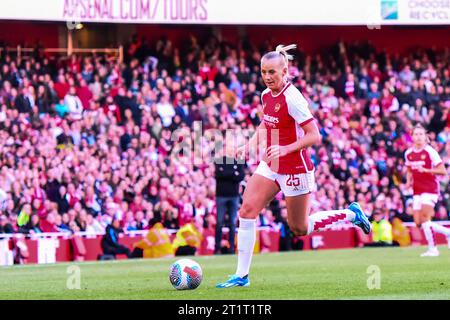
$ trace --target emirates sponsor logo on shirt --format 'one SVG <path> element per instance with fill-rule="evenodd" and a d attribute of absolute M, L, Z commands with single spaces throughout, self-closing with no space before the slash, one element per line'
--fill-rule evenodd
<path fill-rule="evenodd" d="M 264 114 L 264 120 L 271 123 L 279 123 L 279 121 L 278 117 L 268 116 L 270 115 Z"/>
<path fill-rule="evenodd" d="M 407 161 L 406 165 L 409 166 L 413 167 L 411 168 L 416 168 L 422 166 L 422 168 L 425 164 L 425 161 Z"/>

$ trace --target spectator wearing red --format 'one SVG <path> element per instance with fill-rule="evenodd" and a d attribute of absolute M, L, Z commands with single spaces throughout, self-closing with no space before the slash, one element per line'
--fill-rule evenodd
<path fill-rule="evenodd" d="M 215 78 L 218 72 L 218 70 L 213 63 L 212 67 L 211 64 L 207 62 L 203 62 L 203 63 L 200 69 L 199 70 L 199 74 L 204 82 L 210 81 L 214 81 Z"/>
<path fill-rule="evenodd" d="M 89 110 L 90 108 L 90 104 L 92 97 L 93 99 L 93 94 L 89 88 L 85 79 L 81 79 L 79 85 L 76 89 L 76 96 L 78 96 L 85 110 Z"/>
<path fill-rule="evenodd" d="M 54 84 L 54 88 L 59 98 L 60 99 L 64 99 L 64 98 L 67 94 L 69 92 L 70 86 L 68 82 L 67 83 L 66 78 L 64 74 L 60 74 L 58 77 L 58 81 Z"/>
<path fill-rule="evenodd" d="M 142 211 L 144 210 L 143 201 L 143 197 L 140 195 L 138 195 L 134 197 L 133 201 L 130 205 L 130 208 L 131 212 L 135 215 L 138 211 Z"/>
<path fill-rule="evenodd" d="M 40 222 L 40 227 L 41 231 L 45 233 L 50 232 L 59 232 L 59 230 L 57 226 L 56 225 L 56 217 L 58 214 L 58 212 L 57 211 L 53 211 L 49 213 L 48 214 L 45 218 L 42 218 Z"/>
<path fill-rule="evenodd" d="M 386 88 L 382 90 L 381 107 L 383 113 L 390 114 L 388 113 L 394 112 L 399 110 L 399 103 L 396 97 L 395 97 L 390 93 L 388 89 L 387 90 Z"/>

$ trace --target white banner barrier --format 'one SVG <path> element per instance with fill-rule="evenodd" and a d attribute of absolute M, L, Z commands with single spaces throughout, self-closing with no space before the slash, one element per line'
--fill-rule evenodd
<path fill-rule="evenodd" d="M 9 239 L 6 238 L 2 239 L 0 237 L 0 266 L 6 266 L 13 265 L 13 254 L 9 247 Z"/>
<path fill-rule="evenodd" d="M 55 232 L 53 233 L 46 233 L 24 234 L 19 233 L 9 234 L 0 234 L 0 240 L 6 239 L 17 238 L 21 239 L 24 238 L 30 238 L 36 240 L 44 238 L 53 239 L 61 238 L 68 239 L 72 237 L 73 235 L 85 237 L 92 237 L 101 236 L 105 234 L 104 232 L 95 233 L 83 232 L 78 232 L 74 233 L 68 232 Z M 330 230 L 347 230 L 354 227 L 350 222 L 342 222 L 331 227 Z M 119 236 L 127 235 L 132 237 L 141 236 L 145 236 L 148 232 L 148 230 L 137 230 L 135 231 L 125 231 L 122 235 L 122 232 Z M 450 226 L 450 221 L 434 221 L 437 223 L 444 226 Z M 261 230 L 274 230 L 274 228 L 269 226 L 261 226 L 256 229 Z M 404 226 L 409 227 L 415 227 L 415 222 L 403 222 Z M 169 234 L 175 234 L 179 229 L 166 229 Z M 223 232 L 228 232 L 230 228 L 226 227 L 222 227 Z"/>
<path fill-rule="evenodd" d="M 270 0 L 163 0 L 15 0 L 13 5 L 8 1 L 0 1 L 0 19 L 50 21 L 62 21 L 72 25 L 81 22 L 172 24 L 242 24 L 253 25 L 257 24 L 274 25 L 365 25 L 369 26 L 388 25 L 450 25 L 450 0 L 313 0 L 279 0 L 275 2 Z"/>
<path fill-rule="evenodd" d="M 19 233 L 9 234 L 0 234 L 0 239 L 20 238 L 24 238 L 24 237 L 32 239 L 37 240 L 45 238 L 50 239 L 62 238 L 67 239 L 71 238 L 73 235 L 85 237 L 91 237 L 102 236 L 106 233 L 102 232 L 91 233 L 89 232 L 77 232 L 73 233 L 69 232 L 55 232 L 51 233 L 45 233 L 23 234 Z M 119 237 L 126 235 L 133 237 L 140 236 L 145 236 L 149 230 L 137 230 L 133 231 L 125 231 L 124 233 L 120 233 Z M 179 229 L 164 229 L 170 234 L 175 234 Z M 259 230 L 272 230 L 273 228 L 266 226 L 262 226 L 257 228 Z M 226 227 L 222 227 L 223 232 L 228 232 L 230 228 Z M 349 225 L 342 223 L 342 227 L 338 229 L 349 227 Z"/>

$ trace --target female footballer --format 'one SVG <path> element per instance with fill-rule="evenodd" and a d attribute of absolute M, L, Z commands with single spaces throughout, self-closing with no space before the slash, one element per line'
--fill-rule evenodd
<path fill-rule="evenodd" d="M 288 75 L 288 63 L 293 57 L 286 52 L 297 47 L 294 45 L 284 46 L 280 45 L 275 50 L 264 55 L 261 60 L 261 73 L 263 81 L 267 87 L 261 95 L 263 110 L 263 119 L 256 132 L 246 145 L 240 147 L 236 150 L 235 157 L 242 157 L 249 148 L 258 149 L 259 145 L 267 147 L 265 155 L 254 173 L 249 180 L 243 196 L 243 202 L 239 212 L 238 247 L 238 260 L 236 273 L 225 282 L 217 285 L 218 289 L 240 286 L 249 286 L 249 271 L 256 238 L 256 219 L 260 212 L 275 196 L 280 190 L 284 193 L 288 212 L 288 222 L 291 229 L 295 234 L 300 236 L 307 235 L 315 231 L 321 231 L 340 221 L 350 221 L 355 225 L 359 227 L 367 234 L 371 232 L 371 225 L 358 203 L 352 203 L 347 209 L 317 212 L 310 215 L 311 193 L 315 190 L 314 167 L 308 152 L 308 148 L 320 142 L 321 138 L 317 125 L 308 107 L 307 101 L 296 87 L 289 82 Z"/>
<path fill-rule="evenodd" d="M 417 124 L 412 131 L 413 146 L 405 152 L 405 164 L 408 168 L 407 181 L 407 185 L 413 187 L 413 213 L 414 221 L 418 227 L 421 227 L 428 243 L 428 250 L 421 255 L 423 257 L 432 257 L 439 256 L 439 252 L 436 246 L 434 232 L 441 233 L 446 236 L 450 247 L 450 229 L 431 221 L 431 219 L 434 215 L 434 208 L 438 200 L 439 194 L 439 183 L 437 179 L 437 175 L 447 175 L 445 167 L 437 151 L 432 148 L 428 143 L 428 139 L 425 128 L 421 124 Z"/>

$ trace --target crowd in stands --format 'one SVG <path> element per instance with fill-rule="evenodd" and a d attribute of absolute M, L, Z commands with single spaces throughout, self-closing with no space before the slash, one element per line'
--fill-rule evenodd
<path fill-rule="evenodd" d="M 201 152 L 194 154 L 196 160 L 175 150 L 178 140 L 172 138 L 175 130 L 191 134 L 200 120 L 204 130 L 213 129 L 252 133 L 261 120 L 262 108 L 259 95 L 265 88 L 259 73 L 261 56 L 279 43 L 254 44 L 247 40 L 232 44 L 213 37 L 198 39 L 192 36 L 179 48 L 165 38 L 151 44 L 139 37 L 134 37 L 127 46 L 123 64 L 112 56 L 98 54 L 66 57 L 46 55 L 39 51 L 30 57 L 19 58 L 3 51 L 0 64 L 0 233 L 78 232 L 101 233 L 115 218 L 125 231 L 144 230 L 160 221 L 165 228 L 178 229 L 193 217 L 209 228 L 215 224 L 214 150 L 218 141 L 200 137 Z M 420 49 L 401 55 L 391 55 L 366 43 L 338 43 L 321 54 L 308 54 L 299 49 L 289 70 L 292 83 L 299 88 L 309 102 L 323 138 L 322 144 L 310 149 L 316 169 L 317 191 L 313 196 L 312 211 L 345 208 L 351 201 L 358 201 L 369 215 L 380 211 L 387 220 L 396 217 L 412 222 L 412 191 L 406 188 L 406 169 L 404 165 L 404 152 L 411 144 L 411 129 L 416 122 L 422 122 L 429 131 L 432 146 L 440 153 L 448 171 L 450 166 L 450 52 Z M 260 216 L 259 225 L 286 229 L 285 203 L 280 193 Z M 450 205 L 448 180 L 443 180 L 435 220 L 449 219 Z M 256 159 L 248 159 L 243 186 L 257 165 Z"/>

